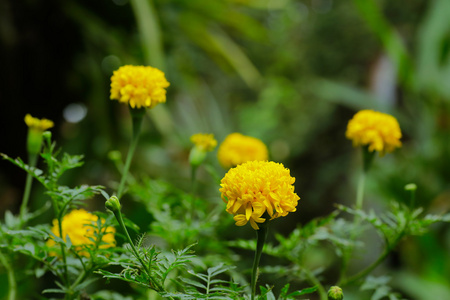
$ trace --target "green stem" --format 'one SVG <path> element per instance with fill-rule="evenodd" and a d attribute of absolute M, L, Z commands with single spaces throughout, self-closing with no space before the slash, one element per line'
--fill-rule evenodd
<path fill-rule="evenodd" d="M 22 202 L 20 208 L 20 226 L 21 228 L 24 224 L 24 220 L 27 209 L 28 203 L 29 201 L 33 178 L 31 174 L 28 173 L 26 179 L 25 187 Z M 30 153 L 29 156 L 29 165 L 32 169 L 36 168 L 38 155 L 35 153 Z"/>
<path fill-rule="evenodd" d="M 4 266 L 7 272 L 8 279 L 9 285 L 8 297 L 6 298 L 9 300 L 14 300 L 16 299 L 17 289 L 17 285 L 13 268 L 12 267 L 9 263 L 7 258 L 4 256 L 2 252 L 0 252 L 0 261 Z"/>
<path fill-rule="evenodd" d="M 327 297 L 327 293 L 324 287 L 321 283 L 317 278 L 317 277 L 313 275 L 310 271 L 305 268 L 301 268 L 302 270 L 305 274 L 310 283 L 316 286 L 317 286 L 318 291 L 320 299 L 321 300 L 327 300 L 328 296 Z"/>
<path fill-rule="evenodd" d="M 405 233 L 405 231 L 409 224 L 409 222 L 408 221 L 393 243 L 389 244 L 387 244 L 385 249 L 375 262 L 374 262 L 365 269 L 354 275 L 345 280 L 342 281 L 341 285 L 347 285 L 356 281 L 364 277 L 374 270 L 389 254 L 397 245 L 403 237 Z"/>
<path fill-rule="evenodd" d="M 362 209 L 363 205 L 364 192 L 365 184 L 366 172 L 363 171 L 360 176 L 358 183 L 357 189 L 356 204 L 356 209 Z M 355 220 L 357 219 L 356 217 Z"/>
<path fill-rule="evenodd" d="M 354 282 L 364 277 L 374 270 L 387 256 L 390 252 L 390 248 L 386 248 L 384 252 L 382 253 L 378 259 L 365 269 L 354 275 L 350 277 L 345 280 L 341 281 L 340 286 L 344 286 Z"/>
<path fill-rule="evenodd" d="M 257 243 L 256 248 L 253 265 L 251 280 L 251 300 L 255 300 L 256 290 L 256 285 L 258 277 L 258 268 L 262 252 L 267 236 L 268 232 L 267 221 L 265 223 L 259 224 L 260 229 L 256 231 L 257 237 Z"/>
<path fill-rule="evenodd" d="M 371 166 L 374 156 L 375 152 L 369 152 L 367 147 L 362 147 L 363 168 L 358 181 L 356 197 L 355 209 L 360 211 L 363 207 L 364 193 L 365 187 L 365 180 L 368 172 Z M 340 285 L 340 282 L 344 280 L 345 274 L 348 268 L 350 258 L 354 247 L 350 246 L 343 254 L 343 260 L 338 283 L 337 285 Z M 355 216 L 352 230 L 350 234 L 350 241 L 352 242 L 356 239 L 357 230 L 361 221 L 361 219 L 357 216 Z"/>
<path fill-rule="evenodd" d="M 127 239 L 135 256 L 139 261 L 148 277 L 154 287 L 156 287 L 156 291 L 160 292 L 164 291 L 164 288 L 157 282 L 151 277 L 151 273 L 147 266 L 142 259 L 133 242 L 132 241 L 127 229 L 126 228 L 122 215 L 120 210 L 114 210 L 113 212 L 120 226 L 125 233 Z"/>
<path fill-rule="evenodd" d="M 197 166 L 191 166 L 191 206 L 190 211 L 191 221 L 194 219 L 195 207 L 196 186 L 196 176 Z"/>
<path fill-rule="evenodd" d="M 64 272 L 64 278 L 65 283 L 67 286 L 69 285 L 68 274 L 67 262 L 65 250 L 65 246 L 61 241 L 60 245 L 62 258 L 63 258 Z M 61 217 L 58 213 L 58 222 L 59 234 L 60 238 L 64 240 L 62 228 L 62 215 Z"/>
<path fill-rule="evenodd" d="M 133 134 L 131 143 L 124 167 L 120 184 L 118 189 L 117 196 L 120 199 L 123 193 L 126 180 L 131 163 L 139 138 L 141 130 L 143 117 L 145 113 L 145 108 L 138 109 L 134 109 L 130 108 L 131 116 L 132 114 L 133 130 Z"/>

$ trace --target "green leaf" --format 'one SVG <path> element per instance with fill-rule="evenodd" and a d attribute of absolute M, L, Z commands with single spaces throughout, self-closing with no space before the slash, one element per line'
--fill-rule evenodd
<path fill-rule="evenodd" d="M 288 297 L 301 296 L 301 295 L 310 294 L 316 292 L 318 288 L 317 286 L 313 286 L 313 287 L 303 289 L 299 291 L 295 291 L 295 292 L 289 294 Z"/>

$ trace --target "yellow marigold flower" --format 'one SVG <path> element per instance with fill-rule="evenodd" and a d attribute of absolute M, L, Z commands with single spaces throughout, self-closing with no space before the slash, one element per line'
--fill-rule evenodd
<path fill-rule="evenodd" d="M 216 146 L 217 146 L 217 142 L 215 139 L 213 134 L 209 134 L 197 133 L 199 134 L 195 134 L 190 137 L 191 142 L 195 144 L 196 147 L 203 151 L 213 151 Z"/>
<path fill-rule="evenodd" d="M 295 212 L 299 197 L 294 191 L 294 186 L 295 178 L 290 176 L 290 171 L 280 163 L 264 161 L 249 161 L 229 170 L 221 181 L 221 186 L 220 190 L 223 201 L 227 203 L 226 210 L 228 213 L 233 214 L 237 226 L 244 226 L 248 221 L 255 230 L 259 229 L 257 223 L 264 223 L 266 220 L 264 215 L 266 212 L 270 220 L 286 215 L 290 212 Z"/>
<path fill-rule="evenodd" d="M 387 114 L 370 110 L 363 110 L 356 113 L 352 119 L 348 123 L 346 134 L 347 138 L 352 140 L 354 146 L 368 146 L 369 152 L 378 151 L 382 156 L 386 153 L 391 152 L 402 145 L 400 141 L 402 135 L 399 124 L 396 118 Z"/>
<path fill-rule="evenodd" d="M 27 114 L 24 119 L 25 122 L 28 127 L 33 130 L 37 130 L 42 132 L 48 129 L 53 127 L 54 125 L 53 121 L 46 119 L 40 119 L 32 117 L 30 114 Z"/>
<path fill-rule="evenodd" d="M 97 229 L 97 224 L 98 216 L 90 213 L 83 209 L 74 210 L 63 217 L 62 224 L 62 230 L 63 240 L 66 241 L 66 237 L 69 236 L 71 242 L 80 256 L 89 256 L 89 252 L 85 250 L 87 246 L 92 248 L 95 244 Z M 115 227 L 107 227 L 102 238 L 102 242 L 98 248 L 104 249 L 116 246 L 115 245 Z M 55 236 L 60 237 L 59 232 L 59 225 L 58 220 L 54 219 L 53 222 L 52 232 Z M 56 243 L 52 238 L 47 241 L 48 246 L 53 247 Z M 105 219 L 101 219 L 101 223 L 105 223 Z"/>
<path fill-rule="evenodd" d="M 256 138 L 248 136 L 243 135 L 239 133 L 233 133 L 228 135 L 219 147 L 217 155 L 219 161 L 222 166 L 227 169 L 249 161 L 263 161 L 268 160 L 268 150 L 265 144 L 260 140 Z"/>
<path fill-rule="evenodd" d="M 164 73 L 158 69 L 148 66 L 138 66 L 126 65 L 113 72 L 111 79 L 110 99 L 115 99 L 128 104 L 133 108 L 142 108 L 140 107 L 152 108 L 158 104 L 166 102 L 166 89 L 170 84 L 166 79 Z"/>

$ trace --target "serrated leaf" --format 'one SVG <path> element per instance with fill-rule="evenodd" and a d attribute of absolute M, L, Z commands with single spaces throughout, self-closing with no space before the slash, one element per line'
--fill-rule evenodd
<path fill-rule="evenodd" d="M 290 297 L 299 296 L 307 294 L 310 294 L 316 292 L 318 288 L 317 286 L 313 286 L 313 287 L 303 289 L 299 291 L 296 291 L 286 296 Z"/>
<path fill-rule="evenodd" d="M 43 294 L 48 293 L 60 293 L 64 294 L 67 293 L 63 290 L 59 289 L 46 289 L 42 291 Z"/>
<path fill-rule="evenodd" d="M 198 287 L 206 290 L 207 287 L 201 283 L 198 282 L 187 278 L 180 278 L 180 280 L 190 285 Z"/>

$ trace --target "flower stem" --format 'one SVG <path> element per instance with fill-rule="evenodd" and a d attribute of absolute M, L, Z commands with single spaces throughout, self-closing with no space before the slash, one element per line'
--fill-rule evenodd
<path fill-rule="evenodd" d="M 363 203 L 364 193 L 365 183 L 366 173 L 364 170 L 360 175 L 357 188 L 356 205 L 356 209 L 362 209 Z"/>
<path fill-rule="evenodd" d="M 67 266 L 67 262 L 65 250 L 65 246 L 61 241 L 60 245 L 62 258 L 63 258 L 64 272 L 64 278 L 63 278 L 68 287 L 69 287 L 68 270 Z M 60 239 L 64 239 L 62 227 L 62 217 L 59 213 L 58 216 L 58 220 L 59 236 L 62 238 Z"/>
<path fill-rule="evenodd" d="M 196 187 L 197 183 L 196 180 L 197 166 L 191 166 L 191 206 L 190 210 L 191 222 L 194 218 L 195 208 L 195 203 Z"/>
<path fill-rule="evenodd" d="M 142 259 L 131 238 L 126 227 L 120 210 L 114 210 L 113 212 L 120 226 L 125 233 L 128 242 L 135 256 L 139 261 L 143 268 L 149 279 L 151 284 L 155 287 L 154 289 L 159 292 L 165 291 L 164 290 L 164 288 L 156 281 L 151 277 L 151 273 L 147 266 Z"/>
<path fill-rule="evenodd" d="M 375 152 L 369 152 L 368 147 L 362 147 L 363 167 L 358 181 L 355 206 L 356 210 L 361 210 L 363 207 L 364 194 L 365 186 L 365 182 L 367 174 L 372 164 Z M 341 267 L 338 285 L 344 280 L 345 273 L 346 273 L 351 255 L 353 251 L 353 246 L 350 245 L 348 249 L 343 253 L 343 258 L 342 267 Z M 361 221 L 360 216 L 355 216 L 353 224 L 353 228 L 350 233 L 350 240 L 352 243 L 355 239 L 357 234 L 357 229 Z"/>
<path fill-rule="evenodd" d="M 117 196 L 120 199 L 123 193 L 125 184 L 127 178 L 128 172 L 139 138 L 141 130 L 143 117 L 145 113 L 145 108 L 135 109 L 129 108 L 132 116 L 133 128 L 133 134 L 132 139 L 128 153 L 122 175 L 121 181 L 118 189 Z"/>
<path fill-rule="evenodd" d="M 17 285 L 13 268 L 12 267 L 8 261 L 8 259 L 4 256 L 2 252 L 0 252 L 0 261 L 4 266 L 7 272 L 8 279 L 9 285 L 8 297 L 6 298 L 9 300 L 14 300 L 16 299 L 17 289 Z"/>
<path fill-rule="evenodd" d="M 24 220 L 28 204 L 29 201 L 33 178 L 31 174 L 28 173 L 26 179 L 25 187 L 22 202 L 20 208 L 20 226 L 21 228 L 24 224 Z M 37 159 L 38 157 L 37 153 L 30 153 L 29 156 L 29 165 L 31 168 L 35 168 L 37 163 Z"/>
<path fill-rule="evenodd" d="M 256 231 L 257 237 L 257 243 L 256 248 L 253 265 L 251 280 L 251 300 L 255 300 L 256 290 L 256 285 L 258 277 L 258 268 L 262 252 L 267 236 L 268 232 L 268 228 L 266 223 L 267 221 L 266 222 L 259 225 L 260 229 Z"/>
<path fill-rule="evenodd" d="M 300 267 L 302 268 L 301 269 L 305 274 L 310 283 L 317 287 L 317 289 L 319 294 L 320 300 L 327 300 L 327 293 L 324 287 L 315 275 L 310 271 L 305 268 Z"/>

